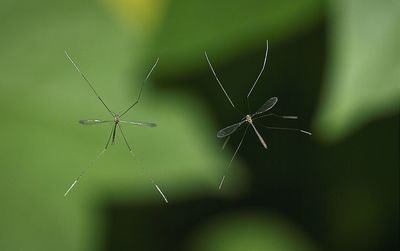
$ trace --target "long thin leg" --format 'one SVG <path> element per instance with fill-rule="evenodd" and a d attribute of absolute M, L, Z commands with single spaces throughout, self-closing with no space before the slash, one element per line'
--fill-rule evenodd
<path fill-rule="evenodd" d="M 126 144 L 126 147 L 127 145 L 129 151 L 132 152 L 132 149 L 129 144 L 125 136 L 121 126 L 118 124 L 118 127 L 124 140 Z"/>
<path fill-rule="evenodd" d="M 228 171 L 232 163 L 240 148 L 246 135 L 248 128 L 248 126 L 247 125 L 244 133 L 237 148 L 236 149 L 229 163 L 229 164 L 226 168 L 226 170 L 224 176 L 223 176 L 219 185 L 219 190 L 220 190 L 223 184 Z"/>
<path fill-rule="evenodd" d="M 109 136 L 106 144 L 104 148 L 97 156 L 87 168 L 83 170 L 79 176 L 77 177 L 69 188 L 65 193 L 64 196 L 67 196 L 68 194 L 71 190 L 76 184 L 79 180 L 86 172 L 89 168 L 93 167 L 96 161 L 100 159 L 101 156 L 105 153 L 109 146 L 112 134 L 115 129 L 114 130 L 114 125 Z"/>
<path fill-rule="evenodd" d="M 225 95 L 229 101 L 233 108 L 234 107 L 235 109 L 235 106 L 225 89 L 218 78 L 208 57 L 207 52 L 205 52 L 205 56 L 208 63 L 219 85 L 223 91 Z"/>
<path fill-rule="evenodd" d="M 121 126 L 118 123 L 118 126 L 120 130 L 122 136 L 127 146 L 129 151 L 133 157 L 134 159 L 140 167 L 140 171 L 141 169 L 143 176 L 144 174 L 144 169 L 142 165 L 141 165 L 139 161 L 136 157 L 132 150 L 132 149 L 129 144 L 125 136 Z M 147 175 L 145 175 L 155 187 L 160 194 L 162 196 L 166 203 L 168 203 L 168 201 L 166 197 L 162 191 L 159 187 L 155 182 L 153 178 Z"/>
<path fill-rule="evenodd" d="M 261 118 L 272 116 L 285 119 L 298 119 L 298 117 L 296 116 L 283 116 L 272 113 L 264 115 L 254 118 L 252 118 L 253 121 L 257 120 Z"/>
<path fill-rule="evenodd" d="M 311 136 L 312 134 L 312 133 L 307 131 L 296 128 L 286 128 L 278 127 L 274 127 L 266 126 L 261 124 L 259 124 L 263 127 L 267 129 L 271 129 L 284 130 L 297 131 Z"/>
<path fill-rule="evenodd" d="M 98 93 L 96 91 L 89 80 L 87 78 L 80 70 L 72 59 L 66 51 L 64 51 L 66 55 L 69 60 L 73 65 L 78 72 L 80 73 L 83 78 L 87 83 L 90 87 L 101 102 L 111 115 L 114 116 L 114 114 L 105 103 Z"/>
<path fill-rule="evenodd" d="M 264 140 L 256 128 L 253 123 L 250 123 L 258 137 L 261 143 L 266 150 L 267 148 L 267 146 Z"/>
<path fill-rule="evenodd" d="M 221 149 L 224 150 L 227 144 L 230 139 L 230 136 L 226 137 L 226 138 Z"/>
<path fill-rule="evenodd" d="M 258 81 L 262 74 L 265 68 L 267 59 L 268 51 L 268 39 L 267 41 L 265 55 L 262 68 L 259 74 L 256 79 L 247 95 L 246 99 L 247 99 L 248 112 L 250 113 L 250 107 L 249 98 Z"/>
<path fill-rule="evenodd" d="M 265 68 L 267 59 L 268 51 L 268 41 L 267 39 L 267 43 L 265 55 L 262 68 L 254 83 L 251 88 L 248 94 L 247 93 L 247 97 L 248 99 L 251 94 L 257 83 L 263 72 Z"/>
<path fill-rule="evenodd" d="M 150 76 L 157 64 L 158 64 L 159 59 L 158 57 L 155 63 L 152 67 L 148 74 L 147 75 L 141 86 L 137 99 L 132 105 L 123 112 L 120 116 L 121 117 L 125 114 L 139 102 L 142 92 L 143 89 L 146 82 Z"/>

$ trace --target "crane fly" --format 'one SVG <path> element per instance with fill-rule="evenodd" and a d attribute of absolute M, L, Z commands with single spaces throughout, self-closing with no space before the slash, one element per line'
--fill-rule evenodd
<path fill-rule="evenodd" d="M 80 73 L 82 77 L 89 86 L 105 108 L 112 118 L 108 120 L 92 119 L 79 120 L 79 123 L 83 125 L 112 124 L 111 131 L 109 135 L 105 146 L 101 152 L 97 156 L 92 165 L 83 170 L 80 175 L 76 178 L 72 184 L 65 193 L 64 196 L 67 196 L 71 190 L 90 167 L 93 166 L 94 162 L 99 159 L 104 152 L 106 152 L 111 142 L 111 145 L 114 145 L 116 137 L 117 131 L 119 131 L 129 151 L 137 162 L 138 162 L 127 139 L 121 126 L 121 124 L 127 124 L 150 128 L 158 126 L 155 123 L 131 121 L 123 120 L 124 115 L 128 113 L 133 107 L 139 103 L 145 82 L 146 82 L 155 68 L 160 58 L 158 58 L 150 70 L 142 84 L 137 98 L 129 107 L 125 109 L 120 113 L 115 113 L 109 108 L 101 97 L 94 88 L 92 84 L 85 75 L 78 67 L 66 51 L 65 50 L 65 54 L 76 70 Z M 167 204 L 168 202 L 166 197 L 159 187 L 151 177 L 148 177 L 151 182 L 163 198 Z"/>
<path fill-rule="evenodd" d="M 252 113 L 250 111 L 250 105 L 249 98 L 255 87 L 265 68 L 267 59 L 268 51 L 268 40 L 267 44 L 262 68 L 255 81 L 251 87 L 246 97 L 248 109 L 248 113 L 238 122 L 228 126 L 222 129 L 217 132 L 217 138 L 226 138 L 222 148 L 224 149 L 232 134 L 234 134 L 242 125 L 245 126 L 245 130 L 233 155 L 226 169 L 227 170 L 229 169 L 243 142 L 249 127 L 253 129 L 261 144 L 266 150 L 268 147 L 264 139 L 261 135 L 257 129 L 255 125 L 255 121 L 262 118 L 272 116 L 287 119 L 297 119 L 297 116 L 284 116 L 278 115 L 274 113 L 266 113 L 274 107 L 278 101 L 278 97 L 272 97 L 267 100 L 256 112 Z M 238 110 L 217 76 L 217 75 L 208 57 L 207 52 L 205 52 L 205 56 L 209 66 L 215 78 L 229 102 L 232 107 L 237 111 Z M 312 133 L 306 131 L 294 128 L 289 128 L 273 127 L 261 125 L 263 127 L 267 129 L 271 129 L 288 130 L 297 131 L 309 135 Z M 223 176 L 219 185 L 220 190 L 225 180 L 226 173 Z"/>

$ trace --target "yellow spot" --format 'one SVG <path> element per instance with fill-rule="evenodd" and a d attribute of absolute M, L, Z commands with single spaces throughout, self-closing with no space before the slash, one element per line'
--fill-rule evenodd
<path fill-rule="evenodd" d="M 103 0 L 112 12 L 119 20 L 130 28 L 141 31 L 149 31 L 155 28 L 159 25 L 162 20 L 167 0 Z"/>

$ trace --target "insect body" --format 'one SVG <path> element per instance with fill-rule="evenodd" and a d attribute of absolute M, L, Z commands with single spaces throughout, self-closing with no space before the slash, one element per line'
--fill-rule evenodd
<path fill-rule="evenodd" d="M 261 143 L 266 150 L 267 146 L 264 139 L 258 131 L 254 124 L 253 120 L 256 121 L 254 120 L 258 119 L 262 117 L 255 117 L 255 116 L 263 113 L 269 110 L 276 104 L 278 100 L 275 96 L 266 101 L 267 102 L 262 105 L 258 111 L 253 114 L 252 115 L 248 114 L 238 123 L 228 126 L 218 131 L 217 136 L 218 138 L 222 138 L 227 137 L 234 133 L 240 126 L 246 123 L 247 123 L 246 131 L 248 126 L 251 126 L 254 130 Z"/>
<path fill-rule="evenodd" d="M 128 142 L 127 141 L 120 125 L 122 123 L 131 124 L 145 127 L 149 127 L 149 128 L 158 126 L 155 123 L 143 122 L 128 121 L 122 120 L 121 119 L 120 115 L 116 114 L 113 115 L 113 120 L 102 120 L 96 119 L 80 120 L 79 123 L 83 125 L 92 125 L 104 123 L 113 123 L 113 125 L 112 130 L 110 134 L 111 144 L 114 144 L 115 142 L 117 127 L 120 130 L 123 137 L 130 152 L 132 152 L 132 150 Z M 109 140 L 107 145 L 106 146 L 105 148 L 106 150 L 109 144 Z"/>
<path fill-rule="evenodd" d="M 246 128 L 238 145 L 227 167 L 228 170 L 232 163 L 242 144 L 247 132 L 248 128 L 251 126 L 258 138 L 263 147 L 266 149 L 268 148 L 265 141 L 257 129 L 255 125 L 255 121 L 261 118 L 272 116 L 288 119 L 297 119 L 297 116 L 282 116 L 272 113 L 264 114 L 268 111 L 273 108 L 278 101 L 278 97 L 273 97 L 268 99 L 256 112 L 250 114 L 250 109 L 249 98 L 265 68 L 268 52 L 268 40 L 263 65 L 261 70 L 252 86 L 249 91 L 246 97 L 247 101 L 248 109 L 248 114 L 244 116 L 240 122 L 230 125 L 222 129 L 217 132 L 217 138 L 226 138 L 223 148 L 229 140 L 231 135 L 237 131 L 242 125 L 246 124 Z M 237 110 L 233 102 L 224 88 L 216 74 L 206 52 L 205 51 L 205 56 L 207 61 L 214 76 L 225 95 L 233 108 Z M 293 128 L 286 128 L 272 127 L 261 125 L 263 127 L 269 129 L 273 129 L 290 130 L 297 131 L 310 135 L 312 134 L 308 132 L 303 130 Z M 219 189 L 221 189 L 226 176 L 226 173 L 220 182 Z"/>
<path fill-rule="evenodd" d="M 122 128 L 120 124 L 128 124 L 151 128 L 158 126 L 154 123 L 122 120 L 123 116 L 136 105 L 138 104 L 140 99 L 143 88 L 146 81 L 149 77 L 156 66 L 159 60 L 158 58 L 155 63 L 146 77 L 142 84 L 140 89 L 139 94 L 135 102 L 121 113 L 114 113 L 106 104 L 94 88 L 91 83 L 87 78 L 80 70 L 66 51 L 65 54 L 69 60 L 74 66 L 77 71 L 78 71 L 108 112 L 113 118 L 109 120 L 92 119 L 80 120 L 79 123 L 83 125 L 112 124 L 112 128 L 104 149 L 100 152 L 95 160 L 98 160 L 103 153 L 107 150 L 110 144 L 110 140 L 112 145 L 115 143 L 117 128 L 121 134 L 130 153 L 135 157 L 131 147 L 126 138 Z M 66 196 L 84 174 L 88 168 L 86 168 L 75 180 L 63 196 Z M 159 187 L 154 181 L 151 177 L 148 177 L 167 203 L 169 202 Z"/>

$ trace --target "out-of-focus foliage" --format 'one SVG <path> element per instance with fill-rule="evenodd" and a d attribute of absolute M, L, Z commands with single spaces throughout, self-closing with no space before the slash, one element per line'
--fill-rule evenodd
<path fill-rule="evenodd" d="M 167 0 L 137 0 L 133 1 L 129 0 L 105 0 L 106 5 L 122 23 L 124 23 L 126 27 L 133 31 L 138 33 L 143 32 L 148 33 L 154 29 L 158 28 L 163 20 L 164 14 L 166 12 Z"/>
<path fill-rule="evenodd" d="M 207 223 L 195 232 L 189 250 L 196 251 L 241 251 L 245 250 L 260 251 L 270 250 L 279 251 L 312 251 L 316 250 L 312 243 L 307 239 L 305 235 L 294 226 L 276 215 L 265 215 L 265 213 L 254 211 L 238 212 L 222 216 Z"/>
<path fill-rule="evenodd" d="M 0 197 L 2 202 L 0 218 L 0 250 L 85 250 L 97 243 L 93 239 L 101 233 L 98 216 L 91 211 L 104 198 L 163 204 L 163 200 L 146 176 L 151 174 L 172 203 L 194 194 L 215 193 L 228 156 L 220 153 L 212 123 L 204 123 L 205 112 L 196 101 L 179 94 L 162 95 L 155 92 L 150 79 L 143 93 L 141 103 L 128 113 L 125 118 L 130 120 L 155 122 L 159 127 L 151 129 L 124 125 L 125 132 L 145 170 L 142 176 L 119 134 L 115 147 L 111 146 L 94 167 L 87 172 L 66 199 L 63 194 L 76 176 L 87 167 L 104 146 L 111 128 L 105 125 L 83 127 L 77 123 L 80 118 L 109 118 L 107 112 L 64 55 L 64 49 L 68 51 L 95 86 L 108 105 L 115 111 L 125 108 L 136 98 L 141 83 L 158 55 L 146 55 L 145 61 L 142 54 L 147 34 L 136 37 L 124 31 L 101 5 L 94 2 L 69 1 L 60 3 L 44 1 L 40 2 L 14 2 L 2 3 L 0 8 L 4 21 L 0 23 L 1 37 L 0 51 L 1 85 L 0 109 L 3 117 L 0 127 L 2 142 L 1 151 Z M 158 68 L 166 66 L 161 58 Z M 236 180 L 231 178 L 232 188 Z"/>
<path fill-rule="evenodd" d="M 400 41 L 399 25 L 400 21 L 400 1 L 393 0 L 385 1 L 364 0 L 348 1 L 344 0 L 336 1 L 330 1 L 329 16 L 331 33 L 329 43 L 331 50 L 329 54 L 331 60 L 328 64 L 326 82 L 318 115 L 316 119 L 316 125 L 320 136 L 329 141 L 338 140 L 372 119 L 397 112 L 399 107 L 400 99 L 400 58 L 398 53 Z"/>
<path fill-rule="evenodd" d="M 209 50 L 220 72 L 236 73 L 225 86 L 232 92 L 237 86 L 247 89 L 240 80 L 253 78 L 243 74 L 254 68 L 249 62 L 249 54 L 260 52 L 260 66 L 266 39 L 270 40 L 273 63 L 268 60 L 268 86 L 263 76 L 252 98 L 264 101 L 269 90 L 282 95 L 276 109 L 280 112 L 302 111 L 291 126 L 306 125 L 314 109 L 318 111 L 315 124 L 321 138 L 335 140 L 342 138 L 370 119 L 394 112 L 399 104 L 399 34 L 397 27 L 399 12 L 399 1 L 332 1 L 328 4 L 317 0 L 288 1 L 266 0 L 199 1 L 167 0 L 18 1 L 4 0 L 0 2 L 0 109 L 3 118 L 0 124 L 1 147 L 0 170 L 0 250 L 103 250 L 109 234 L 133 241 L 131 245 L 110 242 L 111 250 L 137 249 L 149 243 L 165 247 L 159 239 L 179 232 L 178 240 L 191 250 L 246 250 L 251 246 L 260 250 L 315 250 L 315 246 L 332 246 L 338 250 L 354 246 L 372 250 L 397 233 L 392 220 L 398 221 L 398 196 L 397 163 L 398 141 L 393 140 L 397 128 L 391 121 L 329 148 L 321 147 L 314 138 L 282 132 L 263 131 L 272 147 L 265 152 L 251 133 L 233 164 L 223 191 L 217 193 L 218 183 L 231 156 L 230 145 L 223 152 L 215 138 L 217 128 L 215 121 L 230 113 L 222 107 L 223 115 L 206 110 L 206 105 L 216 105 L 210 100 L 222 100 L 217 105 L 227 104 L 221 92 L 206 93 L 207 86 L 218 87 L 206 64 L 203 53 Z M 141 103 L 127 115 L 126 119 L 158 123 L 157 129 L 124 126 L 125 132 L 144 168 L 144 174 L 129 154 L 121 137 L 81 180 L 66 199 L 62 196 L 75 177 L 89 165 L 105 144 L 111 128 L 102 125 L 82 127 L 76 121 L 87 118 L 107 118 L 108 114 L 64 55 L 63 50 L 68 51 L 114 111 L 119 111 L 132 103 L 148 70 L 159 55 L 160 61 L 144 90 Z M 314 83 L 321 74 L 324 46 L 324 31 L 328 34 L 328 60 L 321 107 L 313 107 L 320 86 Z M 147 174 L 154 178 L 171 201 L 167 206 L 148 179 Z M 261 210 L 224 215 L 231 208 L 255 207 Z M 107 217 L 125 217 L 114 226 Z M 252 165 L 248 169 L 241 168 L 241 159 Z M 106 205 L 110 205 L 111 216 L 103 215 Z M 251 186 L 247 186 L 249 169 L 253 175 Z M 194 89 L 196 96 L 185 91 L 189 85 Z M 135 214 L 131 223 L 127 217 L 132 210 Z M 272 210 L 283 217 L 270 216 Z M 382 127 L 386 131 L 383 137 L 379 134 Z M 220 218 L 211 217 L 215 212 L 219 212 Z M 201 84 L 180 80 L 187 78 Z M 167 79 L 175 84 L 172 89 Z M 323 9 L 328 17 L 325 21 Z"/>
<path fill-rule="evenodd" d="M 177 69 L 184 71 L 199 65 L 198 61 L 203 59 L 203 54 L 206 50 L 222 56 L 236 55 L 255 46 L 264 45 L 267 39 L 278 41 L 298 33 L 314 24 L 321 17 L 321 1 L 315 0 L 292 1 L 288 0 L 268 0 L 260 1 L 256 0 L 244 1 L 240 0 L 222 1 L 205 0 L 201 1 L 192 1 L 178 0 L 169 2 L 168 11 L 165 15 L 165 20 L 156 39 L 155 46 L 161 56 L 169 59 L 171 63 L 162 69 L 170 74 L 175 73 Z"/>

